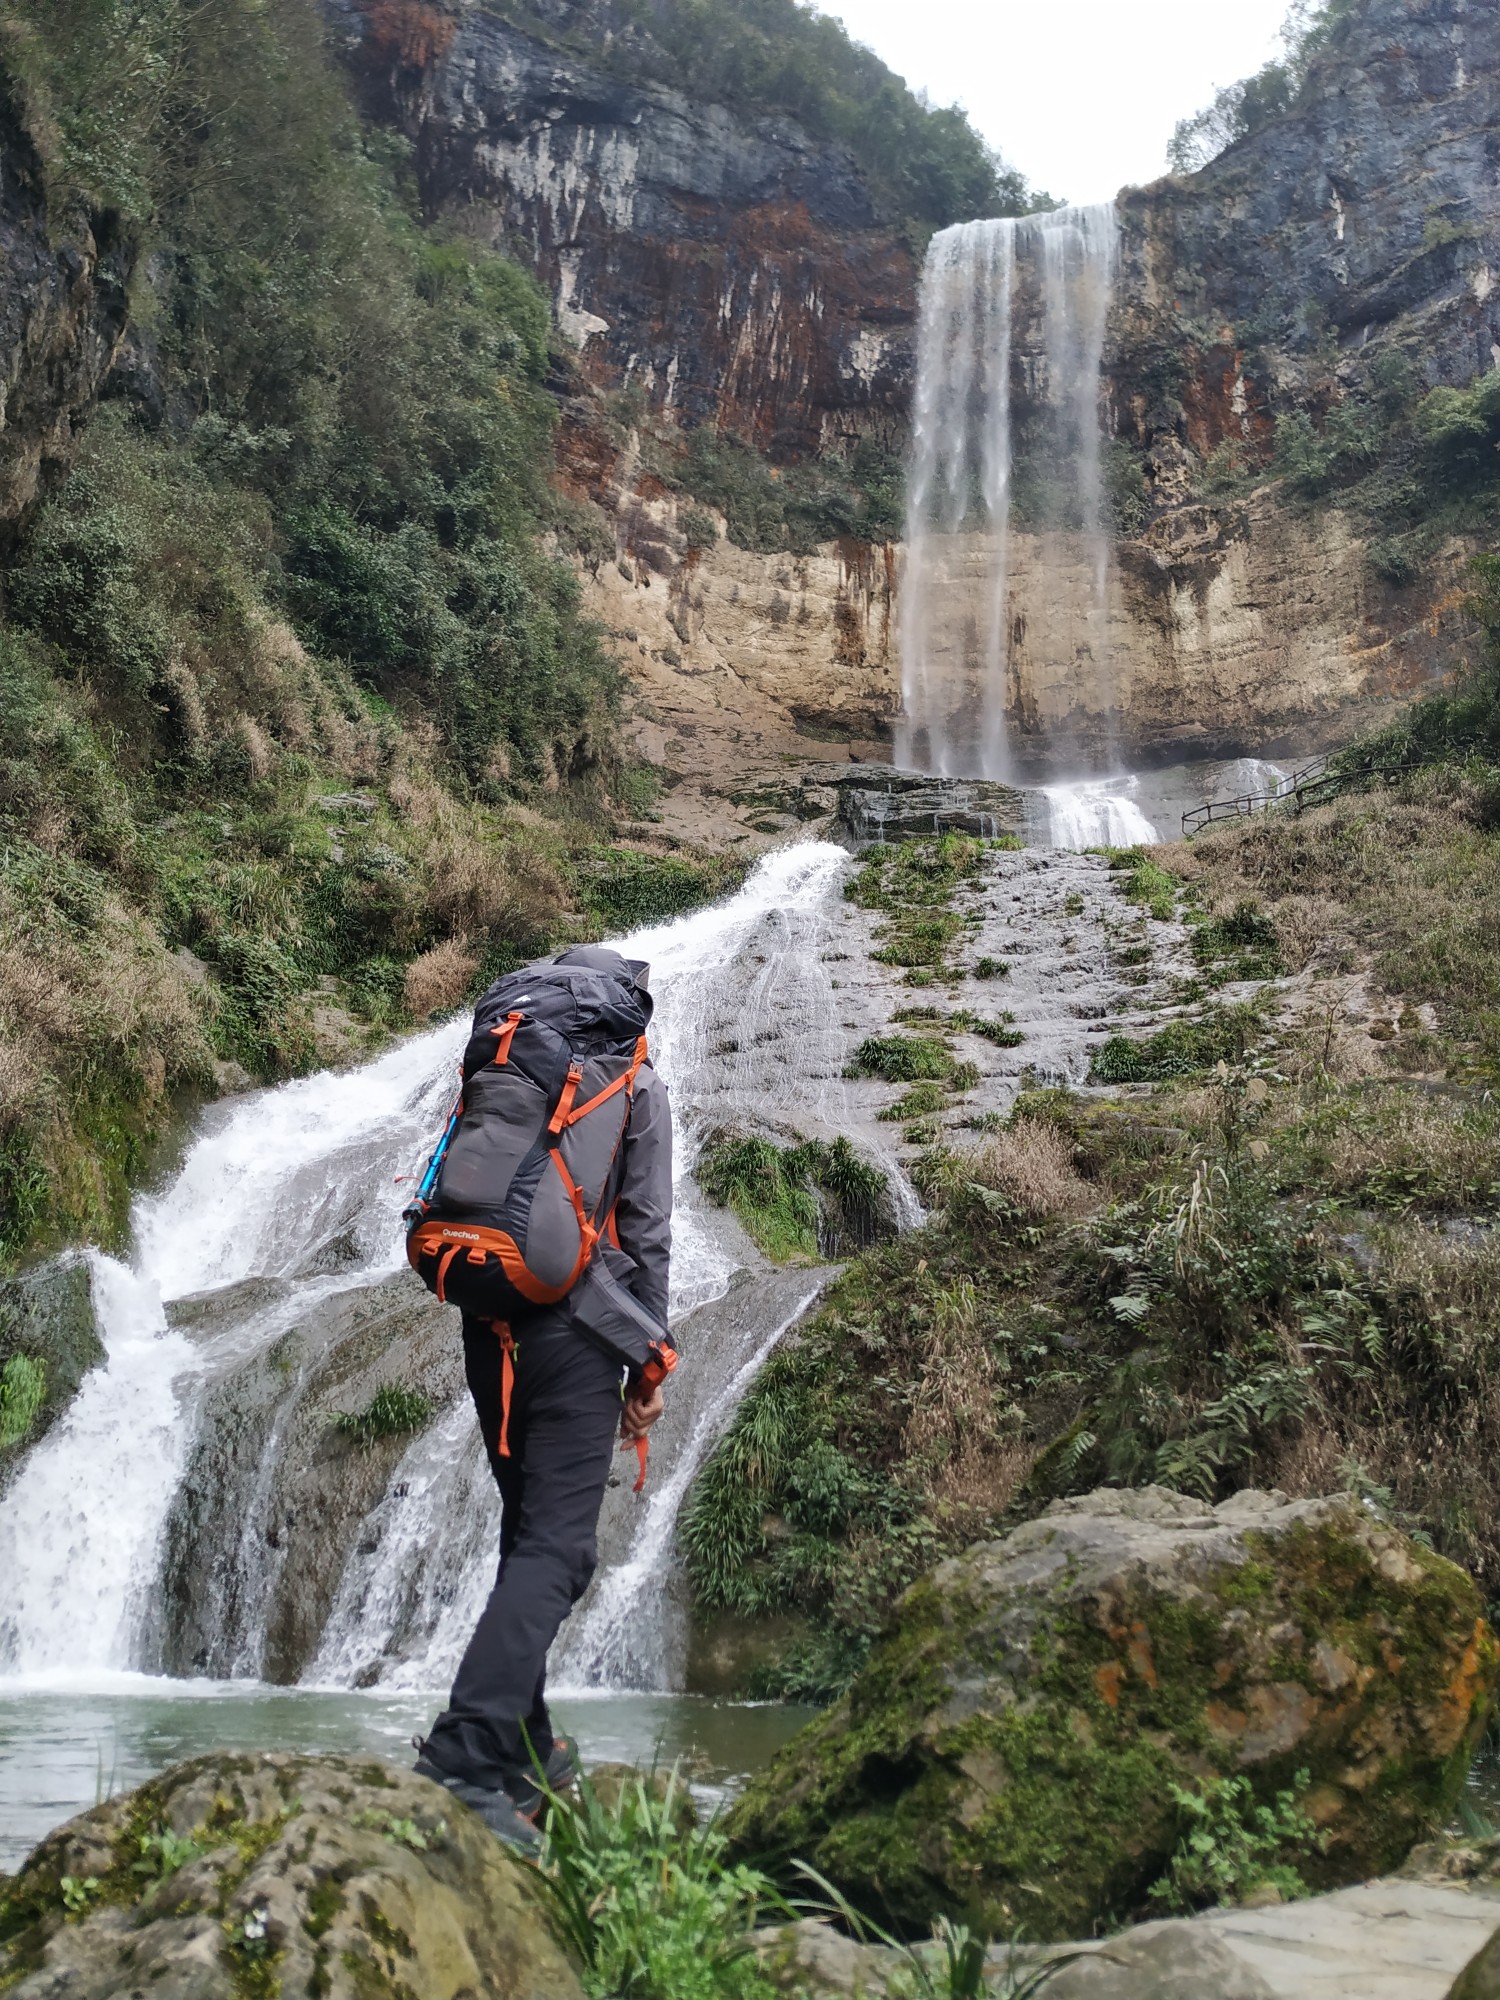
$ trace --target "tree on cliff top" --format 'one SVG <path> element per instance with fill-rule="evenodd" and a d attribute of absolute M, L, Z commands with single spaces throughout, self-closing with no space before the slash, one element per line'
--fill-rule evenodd
<path fill-rule="evenodd" d="M 1307 80 L 1314 59 L 1328 44 L 1338 23 L 1353 11 L 1355 0 L 1294 0 L 1281 31 L 1283 53 L 1249 78 L 1218 89 L 1211 103 L 1191 117 L 1178 121 L 1168 148 L 1168 161 L 1173 173 L 1191 174 L 1296 106 Z"/>

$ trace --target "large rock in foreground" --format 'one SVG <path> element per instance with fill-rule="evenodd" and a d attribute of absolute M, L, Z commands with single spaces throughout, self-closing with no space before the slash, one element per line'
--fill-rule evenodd
<path fill-rule="evenodd" d="M 1180 1834 L 1168 1787 L 1246 1772 L 1263 1799 L 1310 1772 L 1306 1808 L 1326 1834 L 1327 1852 L 1302 1866 L 1314 1887 L 1369 1878 L 1399 1863 L 1419 1836 L 1451 1813 L 1494 1698 L 1500 1655 L 1468 1576 L 1346 1498 L 1288 1503 L 1282 1495 L 1247 1492 L 1213 1509 L 1157 1487 L 1057 1502 L 1039 1519 L 942 1565 L 903 1599 L 893 1628 L 843 1702 L 796 1738 L 742 1799 L 731 1824 L 742 1847 L 804 1856 L 872 1912 L 921 1929 L 936 1912 L 960 1913 L 991 1935 L 1088 1936 L 1102 1920 L 1140 1913 Z"/>
<path fill-rule="evenodd" d="M 39 1847 L 14 1882 L 0 1881 L 0 1987 L 11 2000 L 244 2000 L 246 1996 L 321 1994 L 327 2000 L 451 2000 L 483 1994 L 487 2000 L 583 2000 L 577 1978 L 549 1931 L 531 1869 L 509 1855 L 474 1815 L 430 1782 L 373 1760 L 275 1754 L 195 1759 L 67 1824 Z"/>

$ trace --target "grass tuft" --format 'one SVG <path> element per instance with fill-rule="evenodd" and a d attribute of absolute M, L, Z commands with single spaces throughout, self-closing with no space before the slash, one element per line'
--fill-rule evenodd
<path fill-rule="evenodd" d="M 425 1393 L 396 1384 L 386 1384 L 379 1388 L 362 1411 L 355 1413 L 339 1412 L 330 1416 L 330 1428 L 367 1450 L 380 1440 L 407 1435 L 421 1430 L 431 1421 L 436 1406 Z"/>

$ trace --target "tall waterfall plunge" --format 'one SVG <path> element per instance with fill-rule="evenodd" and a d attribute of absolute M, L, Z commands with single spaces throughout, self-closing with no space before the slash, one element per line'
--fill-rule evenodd
<path fill-rule="evenodd" d="M 968 223 L 938 233 L 930 246 L 922 282 L 917 386 L 901 628 L 903 707 L 896 761 L 940 775 L 1011 779 L 1016 773 L 1006 716 L 1017 700 L 1021 657 L 1040 678 L 1078 691 L 1092 708 L 1109 708 L 1109 547 L 1104 525 L 1103 458 L 1099 403 L 1102 350 L 1118 255 L 1117 219 L 1111 203 L 1029 218 Z M 1037 530 L 1046 612 L 1042 627 L 1017 615 L 1010 600 L 1013 516 Z"/>

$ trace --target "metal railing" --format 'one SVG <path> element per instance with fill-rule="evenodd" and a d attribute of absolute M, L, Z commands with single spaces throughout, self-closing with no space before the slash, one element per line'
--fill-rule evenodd
<path fill-rule="evenodd" d="M 1274 791 L 1212 801 L 1187 811 L 1181 817 L 1185 838 L 1209 825 L 1222 820 L 1246 816 L 1273 806 L 1288 805 L 1296 812 L 1329 802 L 1346 790 L 1372 782 L 1385 782 L 1401 777 L 1415 768 L 1420 759 L 1409 759 L 1390 766 L 1330 769 L 1330 757 L 1324 754 L 1293 773 Z"/>
<path fill-rule="evenodd" d="M 1224 819 L 1248 816 L 1269 806 L 1300 797 L 1303 791 L 1324 781 L 1328 776 L 1329 759 L 1325 754 L 1292 773 L 1271 791 L 1211 801 L 1182 813 L 1183 836 L 1189 836 L 1203 827 Z"/>

